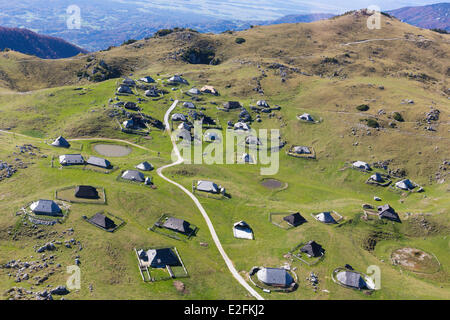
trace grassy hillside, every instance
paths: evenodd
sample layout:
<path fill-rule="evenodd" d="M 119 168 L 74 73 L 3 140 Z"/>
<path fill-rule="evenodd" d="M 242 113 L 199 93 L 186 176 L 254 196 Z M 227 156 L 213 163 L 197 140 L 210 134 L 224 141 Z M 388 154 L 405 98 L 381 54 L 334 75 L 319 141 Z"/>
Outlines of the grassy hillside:
<path fill-rule="evenodd" d="M 206 35 L 183 31 L 68 60 L 45 61 L 11 53 L 3 53 L 0 62 L 3 89 L 0 93 L 0 143 L 0 159 L 12 163 L 17 156 L 30 165 L 0 183 L 0 264 L 12 259 L 33 260 L 39 258 L 32 248 L 55 239 L 66 240 L 73 238 L 82 243 L 82 251 L 61 246 L 54 253 L 62 266 L 43 284 L 35 286 L 31 280 L 15 283 L 6 270 L 0 269 L 0 293 L 16 285 L 40 291 L 48 284 L 59 285 L 66 282 L 65 268 L 80 255 L 83 288 L 66 296 L 70 299 L 244 299 L 251 298 L 231 276 L 213 243 L 204 220 L 189 198 L 151 172 L 157 190 L 117 181 L 117 175 L 144 160 L 151 162 L 156 168 L 171 162 L 172 147 L 167 133 L 155 129 L 146 137 L 122 133 L 110 115 L 113 108 L 109 102 L 122 78 L 114 78 L 98 83 L 76 76 L 80 70 L 90 70 L 102 60 L 125 75 L 133 74 L 132 78 L 150 75 L 157 80 L 157 87 L 169 91 L 161 100 L 148 99 L 140 105 L 144 113 L 160 120 L 174 99 L 191 100 L 183 93 L 193 86 L 214 85 L 221 96 L 202 96 L 197 105 L 205 108 L 204 112 L 225 126 L 228 120 L 236 121 L 240 111 L 224 113 L 210 102 L 240 101 L 248 110 L 261 98 L 282 108 L 271 116 L 261 114 L 262 123 L 252 122 L 252 128 L 279 128 L 288 145 L 314 146 L 318 160 L 303 160 L 286 155 L 286 147 L 280 151 L 280 171 L 273 177 L 289 185 L 285 190 L 270 190 L 261 186 L 260 165 L 180 165 L 167 170 L 166 175 L 189 189 L 193 180 L 210 179 L 226 187 L 231 199 L 218 200 L 200 197 L 226 251 L 238 270 L 244 275 L 254 266 L 278 267 L 289 260 L 284 255 L 302 241 L 316 240 L 327 250 L 324 260 L 312 267 L 292 261 L 299 278 L 299 289 L 292 293 L 261 293 L 267 299 L 449 299 L 448 216 L 450 205 L 443 161 L 450 159 L 448 121 L 448 67 L 449 37 L 410 26 L 384 16 L 382 30 L 365 29 L 365 15 L 353 13 L 334 19 L 307 24 L 289 24 L 256 28 L 234 34 Z M 23 224 L 15 212 L 28 202 L 42 198 L 52 199 L 56 189 L 77 184 L 88 184 L 106 187 L 107 205 L 71 204 L 69 219 L 64 224 L 39 228 L 43 235 Z M 92 147 L 103 138 L 127 140 L 150 150 L 136 148 L 126 157 L 109 159 L 121 169 L 110 175 L 77 169 L 51 168 L 51 158 L 67 152 L 43 143 L 61 134 L 70 139 L 92 139 L 74 142 L 84 155 L 98 155 Z M 177 292 L 172 280 L 148 284 L 141 282 L 133 247 L 176 246 L 191 276 L 181 280 L 186 287 L 185 293 Z M 398 193 L 365 184 L 368 175 L 351 169 L 341 170 L 349 161 L 361 160 L 371 163 L 390 160 L 389 168 L 404 170 L 409 178 L 424 187 L 425 193 Z M 380 266 L 382 274 L 382 289 L 370 295 L 338 286 L 331 279 L 331 271 L 345 263 L 364 273 L 369 265 Z M 442 265 L 439 271 L 429 275 L 403 270 L 389 262 L 392 251 L 403 246 L 412 246 L 434 254 Z M 163 212 L 188 220 L 199 227 L 198 236 L 186 242 L 170 239 L 147 230 Z M 364 202 L 376 205 L 373 196 L 379 196 L 399 213 L 402 224 L 362 219 Z M 84 222 L 81 217 L 100 211 L 107 210 L 125 220 L 126 225 L 113 234 L 108 234 Z M 269 212 L 300 211 L 309 222 L 293 230 L 283 230 L 268 222 Z M 219 65 L 189 64 L 182 60 L 183 51 L 194 46 L 214 51 Z M 344 216 L 344 223 L 337 226 L 323 225 L 313 219 L 310 214 L 333 209 Z M 244 219 L 255 231 L 255 241 L 244 241 L 233 238 L 232 224 Z M 180 72 L 190 83 L 174 91 L 161 80 Z M 40 147 L 45 158 L 17 154 L 17 146 L 27 143 Z M 312 125 L 299 122 L 295 116 L 307 112 L 322 122 Z M 431 107 L 440 110 L 440 120 L 427 124 L 424 120 Z M 320 282 L 317 293 L 305 279 L 311 271 L 318 274 Z M 121 101 L 136 101 L 143 96 L 143 90 L 137 90 L 135 96 L 120 97 Z M 367 119 L 377 120 L 379 128 L 367 127 Z M 363 43 L 345 44 L 361 40 L 396 38 Z M 369 111 L 356 110 L 360 104 L 368 104 Z M 394 120 L 394 112 L 402 114 L 403 122 Z M 246 38 L 246 43 L 236 44 L 236 37 Z M 72 226 L 75 231 L 73 235 L 66 232 Z M 25 64 L 29 74 L 23 76 Z M 435 131 L 424 130 L 431 125 Z"/>

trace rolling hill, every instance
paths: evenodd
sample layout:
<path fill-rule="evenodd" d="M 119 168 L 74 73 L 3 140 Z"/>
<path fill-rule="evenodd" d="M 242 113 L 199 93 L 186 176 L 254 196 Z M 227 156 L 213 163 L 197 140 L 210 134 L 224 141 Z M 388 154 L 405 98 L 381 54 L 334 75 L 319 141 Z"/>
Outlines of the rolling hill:
<path fill-rule="evenodd" d="M 12 28 L 0 27 L 0 50 L 10 49 L 16 51 L 29 55 L 33 55 L 45 59 L 55 59 L 73 57 L 80 53 L 86 53 L 87 51 L 67 42 L 64 40 L 59 38 L 41 35 L 29 30 L 20 28 Z"/>
<path fill-rule="evenodd" d="M 394 10 L 388 11 L 388 13 L 407 23 L 411 24 L 418 27 L 430 29 L 441 29 L 450 32 L 450 3 L 439 3 L 425 6 L 405 7 Z"/>
<path fill-rule="evenodd" d="M 79 259 L 83 279 L 80 290 L 71 290 L 66 299 L 252 299 L 250 295 L 233 277 L 214 243 L 207 223 L 190 197 L 157 174 L 165 166 L 164 175 L 190 191 L 195 180 L 210 180 L 224 187 L 229 197 L 220 199 L 195 193 L 207 213 L 224 249 L 238 272 L 248 282 L 249 271 L 255 266 L 278 267 L 289 264 L 298 276 L 299 288 L 291 293 L 257 291 L 266 299 L 344 299 L 348 300 L 417 299 L 450 299 L 448 240 L 450 199 L 449 101 L 450 93 L 450 35 L 420 29 L 384 15 L 381 29 L 368 30 L 366 10 L 359 10 L 326 20 L 306 23 L 259 26 L 243 31 L 218 34 L 204 34 L 184 29 L 168 30 L 158 36 L 105 50 L 58 60 L 45 60 L 11 51 L 0 54 L 0 159 L 19 167 L 13 175 L 0 181 L 0 267 L 13 260 L 44 265 L 36 250 L 49 242 L 55 243 L 55 253 L 45 253 L 47 266 L 31 268 L 26 278 L 21 268 L 0 268 L 0 292 L 6 292 L 3 298 L 32 299 L 48 285 L 56 286 L 66 283 L 66 268 Z M 237 123 L 241 110 L 224 111 L 219 107 L 226 101 L 238 101 L 249 111 L 252 129 L 279 129 L 285 148 L 269 151 L 279 157 L 279 171 L 271 176 L 261 176 L 260 170 L 265 164 L 182 164 L 167 168 L 173 162 L 171 136 L 156 126 L 134 134 L 121 129 L 121 123 L 136 113 L 121 107 L 121 103 L 132 102 L 146 115 L 162 121 L 172 105 L 175 113 L 188 113 L 182 102 L 189 101 L 215 122 L 224 135 L 228 122 Z M 36 199 L 54 199 L 57 190 L 68 192 L 79 184 L 105 188 L 107 202 L 102 204 L 67 202 L 69 212 L 64 220 L 53 226 L 33 226 L 19 210 Z M 134 248 L 176 247 L 189 274 L 189 278 L 143 283 Z M 58 162 L 60 154 L 81 153 L 84 157 L 102 156 L 95 147 L 99 144 L 127 146 L 128 156 L 108 157 L 116 169 L 109 173 L 86 167 L 61 168 Z M 347 264 L 362 272 L 376 266 L 382 274 L 381 289 L 368 293 L 339 286 L 333 281 L 332 271 Z M 199 228 L 196 237 L 182 241 L 148 230 L 165 213 L 188 221 Z M 409 192 L 366 183 L 371 174 L 352 169 L 349 164 L 357 160 L 366 161 L 377 172 L 389 175 L 393 182 L 407 177 L 422 187 L 424 192 Z M 427 272 L 408 271 L 391 259 L 393 252 L 410 247 L 419 248 L 438 260 L 419 266 Z M 315 265 L 304 264 L 288 252 L 311 239 L 325 247 L 326 255 Z M 156 170 L 144 173 L 152 178 L 155 188 L 120 180 L 120 173 L 144 161 L 150 162 Z M 84 219 L 102 211 L 110 213 L 126 222 L 115 233 L 108 233 L 87 223 Z M 273 213 L 300 213 L 308 222 L 296 228 L 285 230 L 270 222 Z M 383 220 L 366 212 L 365 207 L 390 204 L 400 216 L 401 223 Z M 233 237 L 232 224 L 243 220 L 252 227 L 256 239 L 247 241 Z M 311 215 L 325 211 L 335 211 L 344 217 L 339 225 L 327 225 L 319 222 Z M 292 157 L 288 152 L 291 146 L 306 146 L 314 149 L 315 159 Z M 190 97 L 187 90 L 212 85 L 221 94 Z M 116 94 L 126 76 L 139 82 L 130 95 Z M 49 143 L 62 134 L 72 145 L 70 149 L 53 148 Z M 181 74 L 190 84 L 173 85 L 167 81 L 174 74 Z M 147 97 L 144 90 L 153 85 L 164 94 L 157 97 Z M 274 110 L 256 111 L 257 100 L 265 100 Z M 308 112 L 318 123 L 302 123 L 297 117 Z M 316 289 L 306 279 L 312 271 L 320 279 Z M 277 179 L 282 188 L 267 187 L 266 178 Z M 204 154 L 211 153 L 216 144 L 201 143 Z M 137 79 L 150 75 L 156 83 L 146 85 Z M 11 294 L 13 286 L 24 288 L 21 295 Z M 166 270 L 157 270 L 156 275 L 167 274 Z M 31 145 L 38 148 L 24 153 Z"/>

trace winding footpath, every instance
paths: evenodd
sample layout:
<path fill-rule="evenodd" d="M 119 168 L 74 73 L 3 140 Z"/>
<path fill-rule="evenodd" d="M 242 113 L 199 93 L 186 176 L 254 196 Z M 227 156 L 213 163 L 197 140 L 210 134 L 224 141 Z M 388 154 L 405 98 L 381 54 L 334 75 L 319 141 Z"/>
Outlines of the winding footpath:
<path fill-rule="evenodd" d="M 171 180 L 166 177 L 162 173 L 164 169 L 178 165 L 183 163 L 184 161 L 176 144 L 175 138 L 171 135 L 171 139 L 174 150 L 177 157 L 176 161 L 170 164 L 164 166 L 157 169 L 157 174 L 163 179 L 179 188 L 191 198 L 201 213 L 206 222 L 214 242 L 233 277 L 254 297 L 259 300 L 264 300 L 264 298 L 257 293 L 244 279 L 238 272 L 230 259 L 223 248 L 221 243 L 217 235 L 213 225 L 206 211 L 203 207 L 198 199 L 191 192 L 181 185 Z M 176 100 L 167 111 L 164 117 L 164 122 L 168 133 L 171 134 L 169 119 L 170 114 L 176 107 L 178 103 L 178 100 Z"/>

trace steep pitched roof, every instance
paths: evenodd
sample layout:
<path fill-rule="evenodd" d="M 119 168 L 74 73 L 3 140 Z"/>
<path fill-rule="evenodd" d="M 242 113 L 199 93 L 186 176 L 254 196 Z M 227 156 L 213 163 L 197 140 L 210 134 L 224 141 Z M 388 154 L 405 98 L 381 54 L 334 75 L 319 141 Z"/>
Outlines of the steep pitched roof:
<path fill-rule="evenodd" d="M 215 193 L 217 193 L 220 191 L 218 186 L 214 182 L 208 181 L 199 180 L 198 182 L 197 180 L 197 190 L 200 191 Z"/>
<path fill-rule="evenodd" d="M 94 199 L 99 199 L 99 195 L 97 190 L 95 187 L 83 185 L 79 185 L 81 186 L 77 186 L 75 192 L 75 197 L 79 198 Z"/>
<path fill-rule="evenodd" d="M 190 88 L 192 89 L 188 90 L 188 93 L 192 94 L 197 95 L 201 94 L 201 91 L 197 88 L 193 87 L 195 88 Z"/>
<path fill-rule="evenodd" d="M 84 164 L 84 158 L 79 154 L 69 154 L 65 155 L 61 155 L 59 156 L 59 160 L 60 164 L 64 165 L 79 164 Z"/>
<path fill-rule="evenodd" d="M 143 82 L 150 83 L 154 83 L 155 81 L 152 77 L 148 76 L 138 79 Z"/>
<path fill-rule="evenodd" d="M 179 75 L 175 75 L 170 78 L 169 77 L 169 82 L 176 83 L 188 84 L 188 81 L 184 79 L 180 76 Z"/>
<path fill-rule="evenodd" d="M 368 163 L 361 161 L 357 161 L 353 163 L 352 166 L 356 168 L 362 169 L 370 171 L 371 169 Z"/>
<path fill-rule="evenodd" d="M 60 136 L 52 143 L 52 146 L 65 148 L 69 148 L 70 146 L 70 144 L 64 137 Z"/>
<path fill-rule="evenodd" d="M 100 213 L 96 213 L 89 221 L 105 229 L 112 229 L 116 227 L 116 226 L 115 222 L 106 216 Z"/>
<path fill-rule="evenodd" d="M 266 100 L 258 100 L 257 102 L 257 106 L 263 107 L 267 107 L 265 108 L 269 107 L 269 105 Z"/>
<path fill-rule="evenodd" d="M 284 269 L 274 268 L 261 268 L 257 273 L 257 278 L 262 282 L 268 285 L 280 286 L 287 287 L 291 285 L 294 281 L 294 280 L 290 274 Z"/>
<path fill-rule="evenodd" d="M 184 114 L 178 113 L 176 113 L 172 115 L 171 119 L 174 121 L 186 121 L 186 116 Z"/>
<path fill-rule="evenodd" d="M 117 90 L 118 93 L 124 93 L 131 94 L 133 93 L 130 87 L 126 85 L 120 85 L 118 89 Z"/>
<path fill-rule="evenodd" d="M 293 151 L 297 154 L 311 154 L 311 150 L 307 147 L 305 146 L 295 146 L 293 149 Z"/>
<path fill-rule="evenodd" d="M 348 286 L 355 288 L 360 289 L 366 288 L 367 286 L 364 280 L 359 273 L 350 271 L 340 271 L 336 276 L 337 280 L 341 283 Z"/>
<path fill-rule="evenodd" d="M 151 267 L 156 268 L 164 268 L 167 266 L 181 266 L 180 262 L 177 255 L 169 248 L 165 248 L 161 249 L 151 249 L 146 251 L 142 250 L 138 251 L 139 258 L 144 262 L 148 263 Z"/>
<path fill-rule="evenodd" d="M 172 217 L 170 217 L 166 219 L 162 225 L 162 227 L 176 231 L 185 234 L 189 234 L 193 231 L 191 227 L 190 228 L 190 223 L 184 220 Z"/>
<path fill-rule="evenodd" d="M 189 102 L 184 102 L 183 105 L 183 107 L 190 109 L 196 109 L 195 105 L 193 104 L 195 103 Z"/>
<path fill-rule="evenodd" d="M 415 188 L 414 184 L 408 179 L 403 179 L 405 180 L 400 181 L 395 184 L 396 186 L 397 187 L 404 190 L 411 190 Z"/>
<path fill-rule="evenodd" d="M 283 217 L 283 220 L 287 222 L 290 225 L 294 227 L 295 227 L 299 226 L 307 221 L 299 212 L 295 213 L 285 217 Z"/>
<path fill-rule="evenodd" d="M 332 216 L 330 212 L 323 212 L 318 214 L 317 213 L 316 217 L 318 220 L 324 223 L 331 224 L 335 224 L 337 223 L 335 219 Z"/>
<path fill-rule="evenodd" d="M 370 177 L 371 179 L 371 180 L 382 183 L 383 182 L 385 181 L 381 175 L 380 173 L 376 173 L 374 174 Z"/>
<path fill-rule="evenodd" d="M 122 83 L 125 85 L 130 86 L 134 86 L 136 84 L 134 80 L 130 78 L 125 78 Z"/>
<path fill-rule="evenodd" d="M 322 255 L 325 250 L 323 249 L 321 245 L 314 241 L 309 241 L 306 245 L 301 248 L 300 251 L 306 253 L 311 256 L 314 257 L 318 257 Z"/>
<path fill-rule="evenodd" d="M 233 225 L 233 229 L 234 237 L 242 239 L 247 239 L 252 240 L 254 239 L 253 232 L 252 228 L 244 221 L 239 221 Z"/>
<path fill-rule="evenodd" d="M 401 222 L 399 217 L 397 213 L 395 211 L 389 204 L 384 204 L 386 205 L 379 206 L 378 209 L 378 213 L 380 218 L 382 218 L 387 219 L 392 221 Z"/>
<path fill-rule="evenodd" d="M 107 160 L 99 157 L 91 156 L 87 161 L 87 163 L 91 165 L 100 167 L 105 168 L 109 168 L 111 167 L 111 163 Z"/>
<path fill-rule="evenodd" d="M 310 114 L 306 113 L 303 114 L 297 117 L 301 120 L 308 121 L 309 121 L 313 122 L 314 120 Z"/>
<path fill-rule="evenodd" d="M 145 176 L 141 172 L 134 170 L 127 170 L 122 174 L 122 178 L 128 180 L 133 181 L 144 182 L 145 180 Z"/>
<path fill-rule="evenodd" d="M 153 170 L 153 166 L 149 163 L 146 161 L 145 161 L 141 163 L 136 166 L 137 169 L 144 171 L 149 171 Z"/>
<path fill-rule="evenodd" d="M 62 211 L 60 207 L 52 200 L 44 200 L 40 199 L 30 205 L 30 208 L 34 213 L 39 214 L 54 214 L 61 213 Z"/>

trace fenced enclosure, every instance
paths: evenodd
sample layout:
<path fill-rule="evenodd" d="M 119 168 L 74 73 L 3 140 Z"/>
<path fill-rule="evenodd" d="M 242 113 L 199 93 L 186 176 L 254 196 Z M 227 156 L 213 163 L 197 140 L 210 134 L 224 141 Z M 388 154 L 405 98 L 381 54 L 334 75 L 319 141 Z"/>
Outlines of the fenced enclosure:
<path fill-rule="evenodd" d="M 164 281 L 176 278 L 186 278 L 190 276 L 176 247 L 169 247 L 169 249 L 172 249 L 180 262 L 181 266 L 166 266 L 166 268 L 154 268 L 145 266 L 142 264 L 138 254 L 138 250 L 136 248 L 134 249 L 138 262 L 139 271 L 143 281 L 146 282 L 151 282 Z M 163 247 L 159 247 L 157 248 L 150 248 L 153 249 L 163 249 Z M 150 249 L 144 249 L 145 251 Z"/>
<path fill-rule="evenodd" d="M 312 147 L 307 147 L 310 151 L 312 153 L 308 154 L 304 154 L 306 153 L 300 154 L 294 152 L 295 145 L 292 145 L 286 153 L 287 153 L 287 155 L 298 158 L 306 159 L 310 159 L 312 160 L 316 159 L 316 152 L 314 148 Z"/>
<path fill-rule="evenodd" d="M 79 186 L 70 186 L 68 187 L 60 188 L 55 191 L 55 199 L 72 203 L 98 204 L 107 204 L 106 193 L 104 188 L 102 187 L 98 187 L 94 186 L 98 193 L 99 199 L 92 199 L 78 198 L 75 196 L 76 188 Z"/>
<path fill-rule="evenodd" d="M 315 265 L 321 261 L 324 257 L 326 253 L 322 252 L 320 257 L 309 257 L 307 254 L 300 251 L 301 248 L 307 244 L 303 242 L 299 244 L 294 248 L 288 252 L 288 254 L 309 266 L 311 266 Z"/>
<path fill-rule="evenodd" d="M 190 224 L 191 230 L 192 231 L 187 234 L 183 233 L 163 227 L 163 223 L 172 216 L 170 216 L 166 214 L 163 214 L 148 230 L 176 240 L 185 241 L 189 240 L 196 235 L 199 229 L 197 226 Z"/>
<path fill-rule="evenodd" d="M 83 220 L 104 231 L 113 233 L 114 232 L 121 228 L 125 225 L 125 221 L 119 217 L 112 214 L 112 213 L 105 211 L 101 211 L 97 213 L 99 213 L 104 215 L 107 217 L 108 217 L 113 220 L 116 225 L 114 228 L 108 229 L 104 228 L 101 226 L 97 224 L 92 222 L 91 220 L 94 215 L 90 217 L 82 216 Z M 118 221 L 121 223 L 116 223 Z"/>

